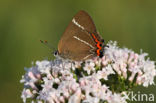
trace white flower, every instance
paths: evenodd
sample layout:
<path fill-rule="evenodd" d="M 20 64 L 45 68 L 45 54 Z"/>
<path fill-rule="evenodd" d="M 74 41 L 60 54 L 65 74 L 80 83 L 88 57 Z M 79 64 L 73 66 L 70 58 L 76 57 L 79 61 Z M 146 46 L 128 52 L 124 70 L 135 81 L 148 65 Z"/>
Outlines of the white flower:
<path fill-rule="evenodd" d="M 32 98 L 33 96 L 32 91 L 31 93 L 30 89 L 26 89 L 24 88 L 22 92 L 22 94 L 21 98 L 23 98 L 23 102 L 26 103 L 26 99 L 28 98 Z"/>
<path fill-rule="evenodd" d="M 142 53 L 138 54 L 133 51 L 126 48 L 119 48 L 116 42 L 110 42 L 107 44 L 110 48 L 105 48 L 105 55 L 101 58 L 97 57 L 83 62 L 72 62 L 65 60 L 60 59 L 56 59 L 52 61 L 45 60 L 36 62 L 36 65 L 30 68 L 25 68 L 26 74 L 22 78 L 20 82 L 24 84 L 24 88 L 21 97 L 25 103 L 28 98 L 32 99 L 31 103 L 46 103 L 44 102 L 53 103 L 63 103 L 67 102 L 72 103 L 97 103 L 105 101 L 109 103 L 127 103 L 128 96 L 126 94 L 125 88 L 132 84 L 132 83 L 142 85 L 146 87 L 150 85 L 154 84 L 154 78 L 156 75 L 155 62 L 150 60 L 151 59 L 146 59 L 147 53 Z M 115 90 L 115 86 L 120 86 L 121 84 L 123 90 Z M 124 88 L 122 84 L 128 81 Z M 116 91 L 121 91 L 120 93 L 116 93 Z M 119 84 L 114 85 L 118 82 Z M 110 90 L 114 90 L 113 92 Z"/>
<path fill-rule="evenodd" d="M 115 94 L 111 95 L 111 101 L 110 99 L 109 103 L 127 103 L 126 100 L 127 98 L 121 96 L 121 94 L 113 93 Z"/>
<path fill-rule="evenodd" d="M 40 70 L 41 74 L 45 74 L 50 75 L 51 65 L 52 65 L 50 61 L 44 60 L 45 61 L 40 61 L 42 62 L 38 61 L 36 62 L 37 68 Z"/>
<path fill-rule="evenodd" d="M 69 99 L 68 103 L 80 103 L 81 99 L 81 94 L 82 96 L 81 91 L 79 88 Z"/>
<path fill-rule="evenodd" d="M 92 70 L 93 72 L 95 69 L 95 63 L 92 61 L 87 61 L 85 64 L 84 68 L 83 68 L 86 72 L 87 70 L 87 74 L 90 74 Z"/>
<path fill-rule="evenodd" d="M 99 70 L 96 74 L 96 77 L 99 79 L 103 79 L 108 80 L 107 76 L 108 78 L 108 75 L 113 74 L 115 74 L 115 72 L 114 72 L 112 67 L 110 66 L 112 65 L 109 65 L 103 68 L 101 69 L 103 70 Z"/>

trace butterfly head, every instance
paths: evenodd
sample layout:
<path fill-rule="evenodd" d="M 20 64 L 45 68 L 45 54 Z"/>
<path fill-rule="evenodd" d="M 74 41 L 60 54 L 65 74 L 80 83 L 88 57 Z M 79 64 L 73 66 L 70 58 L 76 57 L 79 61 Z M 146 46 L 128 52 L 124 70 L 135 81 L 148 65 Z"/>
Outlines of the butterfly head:
<path fill-rule="evenodd" d="M 56 57 L 60 56 L 59 55 L 59 54 L 58 50 L 57 50 L 53 52 L 53 55 Z"/>

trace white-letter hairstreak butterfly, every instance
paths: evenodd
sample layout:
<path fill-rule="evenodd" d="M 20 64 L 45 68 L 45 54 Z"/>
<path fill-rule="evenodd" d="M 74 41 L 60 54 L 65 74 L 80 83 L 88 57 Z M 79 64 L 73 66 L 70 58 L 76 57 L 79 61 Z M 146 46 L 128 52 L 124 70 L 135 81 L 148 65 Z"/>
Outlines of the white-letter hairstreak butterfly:
<path fill-rule="evenodd" d="M 55 53 L 55 55 L 57 55 L 61 57 L 62 58 L 76 61 L 80 61 L 88 59 L 90 59 L 97 56 L 102 57 L 103 57 L 105 44 L 104 43 L 104 39 L 102 39 L 102 38 L 97 31 L 93 21 L 89 15 L 89 14 L 84 11 L 81 10 L 74 16 L 72 20 L 67 27 L 60 40 L 58 44 L 58 49 Z"/>

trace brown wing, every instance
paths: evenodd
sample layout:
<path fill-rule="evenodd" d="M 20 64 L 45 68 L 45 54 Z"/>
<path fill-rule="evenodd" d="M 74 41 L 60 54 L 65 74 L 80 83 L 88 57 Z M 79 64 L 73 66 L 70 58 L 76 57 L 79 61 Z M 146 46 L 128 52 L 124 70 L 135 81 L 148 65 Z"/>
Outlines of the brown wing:
<path fill-rule="evenodd" d="M 74 60 L 83 60 L 86 56 L 95 53 L 93 52 L 96 48 L 95 45 L 97 44 L 93 41 L 92 37 L 88 36 L 88 34 L 80 29 L 80 28 L 75 25 L 71 22 L 67 28 L 64 35 L 63 36 L 59 42 L 58 46 L 58 50 L 61 57 L 66 58 Z"/>
<path fill-rule="evenodd" d="M 74 60 L 79 60 L 91 58 L 92 56 L 96 56 L 94 54 L 94 52 L 96 49 L 96 43 L 92 37 L 90 33 L 94 33 L 96 36 L 96 29 L 94 24 L 91 18 L 86 12 L 82 11 L 80 11 L 74 16 L 72 20 L 69 24 L 62 36 L 59 42 L 58 47 L 59 54 L 64 58 L 66 58 Z"/>
<path fill-rule="evenodd" d="M 102 39 L 100 35 L 98 34 L 100 33 L 97 33 L 96 27 L 92 19 L 87 12 L 86 12 L 82 10 L 80 11 L 75 15 L 73 19 L 75 18 L 76 21 L 83 27 L 85 28 L 83 29 L 90 33 L 92 33 L 96 36 L 99 41 Z"/>

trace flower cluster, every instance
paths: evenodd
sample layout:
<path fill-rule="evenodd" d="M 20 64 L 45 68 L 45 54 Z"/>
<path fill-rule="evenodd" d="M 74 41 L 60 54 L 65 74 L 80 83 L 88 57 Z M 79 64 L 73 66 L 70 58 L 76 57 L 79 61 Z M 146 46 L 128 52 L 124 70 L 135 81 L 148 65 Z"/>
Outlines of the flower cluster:
<path fill-rule="evenodd" d="M 135 86 L 140 85 L 147 87 L 150 85 L 154 84 L 154 78 L 156 75 L 155 63 L 148 58 L 146 58 L 147 54 L 145 53 L 138 54 L 126 48 L 119 48 L 116 44 L 116 42 L 110 42 L 106 45 L 110 46 L 107 48 L 105 48 L 105 52 L 102 58 L 97 57 L 90 60 L 87 60 L 83 62 L 73 62 L 60 59 L 57 59 L 53 61 L 44 60 L 42 61 L 37 61 L 35 66 L 30 68 L 26 69 L 26 74 L 22 78 L 21 83 L 24 83 L 24 88 L 21 96 L 24 102 L 29 101 L 32 103 L 42 103 L 46 102 L 47 103 L 127 103 L 128 97 L 126 93 L 128 90 Z"/>

